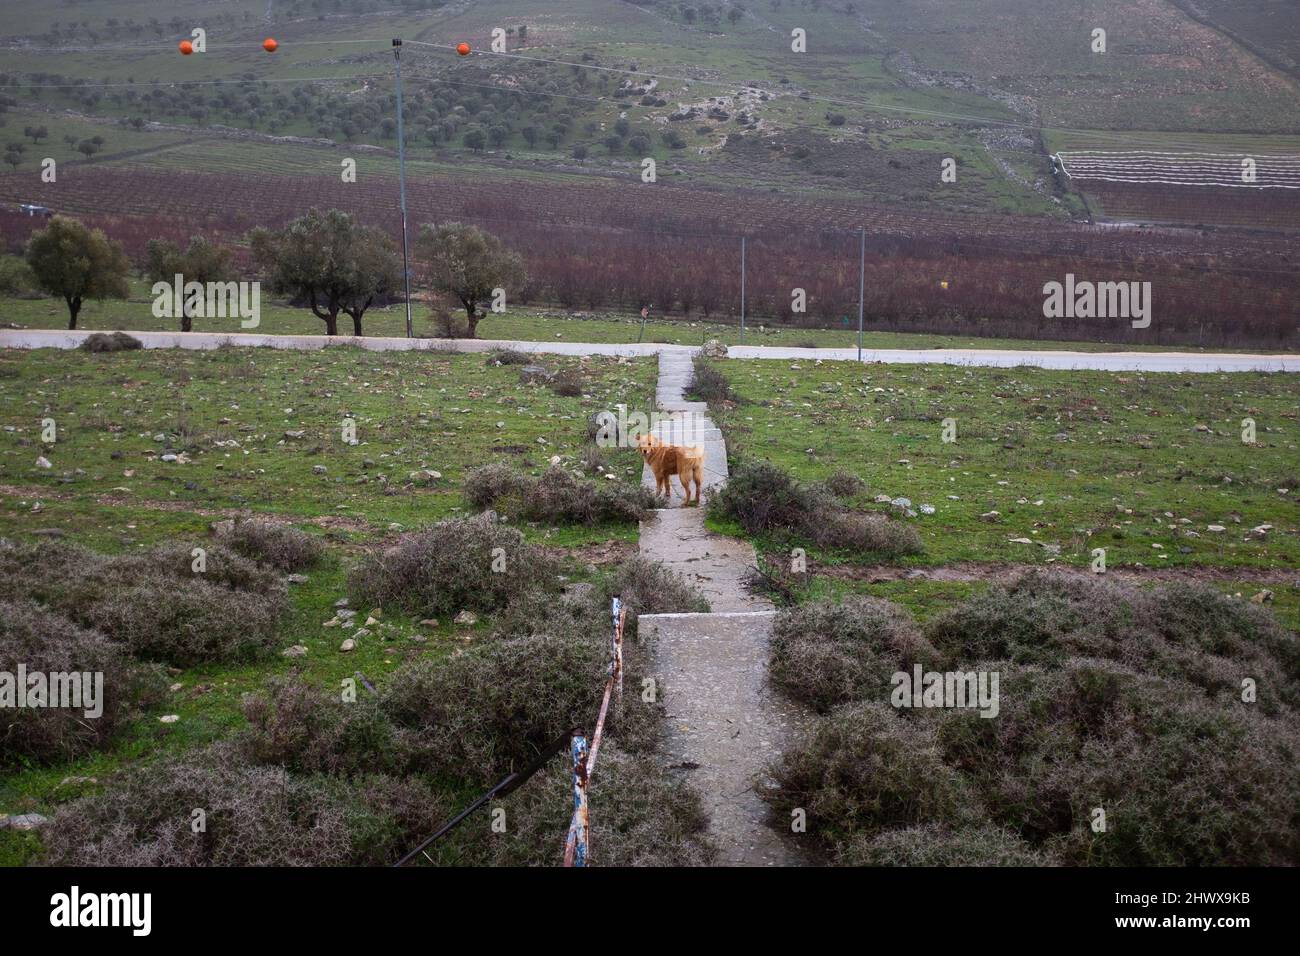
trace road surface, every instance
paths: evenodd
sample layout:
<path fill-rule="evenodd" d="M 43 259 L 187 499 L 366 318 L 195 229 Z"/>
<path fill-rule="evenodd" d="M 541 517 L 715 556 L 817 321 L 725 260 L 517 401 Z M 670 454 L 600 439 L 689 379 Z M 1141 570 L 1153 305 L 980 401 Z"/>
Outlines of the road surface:
<path fill-rule="evenodd" d="M 947 364 L 989 367 L 1033 366 L 1047 369 L 1202 373 L 1255 371 L 1300 373 L 1300 354 L 1197 353 L 1177 352 L 1092 352 L 985 349 L 863 349 L 864 362 L 915 364 Z M 148 348 L 214 349 L 225 345 L 310 350 L 332 345 L 353 345 L 376 351 L 428 350 L 450 352 L 485 352 L 499 348 L 540 354 L 650 356 L 672 351 L 693 352 L 696 347 L 655 343 L 602 343 L 369 337 L 190 332 L 130 332 Z M 778 346 L 731 346 L 729 357 L 745 359 L 856 361 L 858 352 L 851 348 L 802 348 Z M 0 349 L 76 348 L 91 331 L 34 330 L 0 330 Z"/>

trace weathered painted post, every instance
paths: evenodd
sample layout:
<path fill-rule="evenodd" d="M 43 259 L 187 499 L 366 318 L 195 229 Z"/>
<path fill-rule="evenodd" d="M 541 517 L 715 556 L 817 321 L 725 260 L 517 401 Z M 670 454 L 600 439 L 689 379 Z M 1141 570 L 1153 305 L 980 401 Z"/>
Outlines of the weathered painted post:
<path fill-rule="evenodd" d="M 615 680 L 616 694 L 616 702 L 621 708 L 623 688 L 623 637 L 625 610 L 619 597 L 615 596 L 612 600 L 612 654 L 611 673 Z"/>
<path fill-rule="evenodd" d="M 586 867 L 589 833 L 589 815 L 587 795 L 587 782 L 588 741 L 581 730 L 574 729 L 571 745 L 573 776 L 574 809 L 565 849 L 564 866 Z"/>

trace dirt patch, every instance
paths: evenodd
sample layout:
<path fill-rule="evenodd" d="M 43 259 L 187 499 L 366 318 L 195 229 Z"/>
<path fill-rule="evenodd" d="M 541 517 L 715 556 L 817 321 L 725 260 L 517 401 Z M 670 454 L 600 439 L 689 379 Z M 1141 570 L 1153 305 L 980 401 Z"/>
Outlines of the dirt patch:
<path fill-rule="evenodd" d="M 543 551 L 548 557 L 559 560 L 569 560 L 599 567 L 620 564 L 638 553 L 637 545 L 628 541 L 612 540 L 604 542 L 582 545 L 570 548 L 542 547 Z"/>
<path fill-rule="evenodd" d="M 811 573 L 842 580 L 882 583 L 903 580 L 920 580 L 958 582 L 1004 581 L 1020 574 L 1043 569 L 1043 565 L 1008 562 L 983 563 L 977 562 L 956 562 L 942 567 L 910 569 L 887 565 L 867 566 L 816 566 Z M 1232 568 L 1188 567 L 1178 568 L 1148 568 L 1112 567 L 1107 570 L 1106 577 L 1137 581 L 1192 581 L 1202 583 L 1221 583 L 1239 581 L 1300 586 L 1300 574 L 1297 570 L 1242 567 Z M 1091 576 L 1093 572 L 1086 568 L 1055 564 L 1050 568 L 1061 573 Z"/>

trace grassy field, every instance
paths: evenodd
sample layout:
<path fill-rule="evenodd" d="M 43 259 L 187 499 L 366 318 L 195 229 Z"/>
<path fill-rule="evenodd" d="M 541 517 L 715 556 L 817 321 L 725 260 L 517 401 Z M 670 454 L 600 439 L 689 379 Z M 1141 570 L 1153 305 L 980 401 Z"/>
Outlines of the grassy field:
<path fill-rule="evenodd" d="M 255 514 L 302 528 L 326 543 L 325 562 L 290 590 L 291 609 L 280 630 L 283 645 L 304 644 L 308 656 L 243 665 L 203 665 L 172 673 L 177 689 L 163 705 L 136 721 L 111 748 L 74 762 L 28 768 L 0 777 L 0 813 L 46 812 L 90 786 L 61 784 L 68 777 L 104 778 L 129 764 L 179 753 L 227 736 L 244 723 L 240 698 L 295 668 L 313 684 L 326 689 L 359 671 L 378 683 L 396 667 L 422 657 L 441 658 L 466 645 L 473 633 L 444 619 L 436 629 L 399 614 L 385 614 L 376 640 L 359 641 L 352 655 L 337 654 L 340 632 L 321 628 L 343 591 L 347 572 L 365 547 L 466 511 L 462 477 L 470 467 L 501 460 L 539 474 L 554 454 L 572 466 L 585 440 L 587 416 L 621 401 L 643 408 L 652 392 L 655 363 L 598 359 L 547 362 L 582 378 L 585 395 L 565 398 L 541 386 L 520 385 L 517 367 L 487 365 L 484 356 L 375 355 L 346 347 L 311 354 L 229 349 L 207 353 L 133 352 L 99 355 L 76 352 L 0 354 L 0 536 L 19 543 L 61 537 L 109 553 L 132 552 L 161 541 L 208 542 L 211 522 L 239 514 Z M 598 565 L 629 550 L 636 526 L 524 526 L 525 536 L 561 554 L 573 579 L 590 579 Z M 22 863 L 38 850 L 33 837 L 7 830 L 0 833 L 0 864 Z M 614 451 L 607 460 L 618 475 L 637 483 L 642 469 L 633 451 Z M 348 416 L 356 422 L 356 446 L 342 442 L 341 424 Z M 56 421 L 57 441 L 44 445 L 40 433 L 44 417 Z M 412 482 L 409 474 L 426 468 L 442 475 Z M 42 454 L 53 463 L 48 471 L 34 464 Z M 176 723 L 159 723 L 161 714 L 179 715 Z M 167 451 L 182 459 L 163 463 Z"/>
<path fill-rule="evenodd" d="M 648 342 L 697 346 L 714 337 L 729 344 L 830 348 L 855 348 L 858 342 L 855 316 L 839 329 L 806 329 L 748 323 L 743 340 L 737 322 L 651 318 L 642 332 L 640 316 L 609 312 L 575 312 L 538 308 L 515 308 L 503 314 L 491 314 L 478 325 L 478 338 L 500 340 L 611 343 Z M 1154 346 L 1089 342 L 994 338 L 872 331 L 869 322 L 862 341 L 864 349 L 909 349 L 954 348 L 1083 351 L 1229 351 L 1233 349 Z M 78 328 L 96 331 L 178 331 L 177 320 L 154 317 L 146 283 L 134 281 L 130 300 L 88 301 L 79 315 Z M 290 307 L 265 298 L 258 328 L 242 330 L 236 320 L 195 321 L 195 331 L 234 333 L 245 331 L 263 334 L 324 334 L 324 324 L 308 310 Z M 0 321 L 25 328 L 66 329 L 67 309 L 59 299 L 0 297 Z M 363 327 L 366 335 L 400 337 L 405 336 L 405 314 L 400 304 L 367 311 Z M 437 334 L 427 307 L 417 302 L 413 307 L 415 331 L 420 337 Z M 352 328 L 347 316 L 340 316 L 340 330 Z"/>
<path fill-rule="evenodd" d="M 1109 571 L 1145 577 L 1192 575 L 1248 596 L 1264 588 L 1274 591 L 1278 608 L 1294 625 L 1300 622 L 1300 592 L 1293 571 L 1300 563 L 1300 532 L 1296 520 L 1298 420 L 1293 379 L 1280 375 L 1179 375 L 972 369 L 775 361 L 729 361 L 723 367 L 741 403 L 717 415 L 735 461 L 751 456 L 780 465 L 804 481 L 820 480 L 844 469 L 867 482 L 858 504 L 888 513 L 891 505 L 873 502 L 877 495 L 909 498 L 915 511 L 930 504 L 936 511 L 909 519 L 921 534 L 925 553 L 902 561 L 924 581 L 891 574 L 879 582 L 849 554 L 823 554 L 813 594 L 857 590 L 897 597 L 920 613 L 1019 567 L 1059 564 L 1087 569 L 1096 548 L 1103 548 Z M 1256 443 L 1242 443 L 1242 421 L 1255 420 Z M 943 441 L 944 419 L 955 422 L 956 442 Z M 775 542 L 758 542 L 780 558 Z"/>

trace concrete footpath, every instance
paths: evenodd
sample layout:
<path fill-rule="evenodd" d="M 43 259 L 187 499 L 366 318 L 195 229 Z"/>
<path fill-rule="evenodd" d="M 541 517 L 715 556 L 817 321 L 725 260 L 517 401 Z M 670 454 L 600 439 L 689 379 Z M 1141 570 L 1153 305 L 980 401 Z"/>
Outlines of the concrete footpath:
<path fill-rule="evenodd" d="M 797 734 L 804 716 L 793 703 L 774 694 L 767 685 L 767 656 L 774 609 L 766 599 L 748 593 L 743 580 L 756 560 L 750 543 L 708 532 L 702 507 L 682 507 L 681 487 L 675 480 L 671 505 L 640 526 L 640 553 L 678 572 L 709 599 L 712 613 L 640 615 L 639 631 L 655 640 L 657 669 L 663 680 L 667 724 L 666 743 L 671 762 L 701 795 L 710 816 L 710 834 L 719 847 L 721 866 L 783 866 L 806 864 L 793 839 L 767 823 L 767 808 L 754 790 L 766 767 Z M 659 424 L 655 433 L 671 443 L 705 447 L 705 491 L 725 481 L 728 473 L 725 444 L 702 403 L 685 402 L 682 394 L 692 372 L 689 351 L 661 351 L 657 403 L 673 416 Z M 654 489 L 654 474 L 646 466 L 642 483 Z"/>
<path fill-rule="evenodd" d="M 1047 369 L 1168 372 L 1300 372 L 1300 354 L 1270 354 L 1173 352 L 1095 352 L 983 349 L 863 349 L 862 361 L 909 364 L 950 364 L 983 367 L 1033 366 Z M 218 333 L 196 332 L 130 332 L 147 348 L 211 349 L 229 346 L 311 350 L 331 346 L 354 346 L 374 351 L 486 352 L 497 348 L 556 355 L 605 355 L 633 357 L 666 354 L 690 355 L 697 347 L 654 343 L 582 343 L 578 342 L 445 339 L 264 334 L 247 332 Z M 857 361 L 858 352 L 852 348 L 800 348 L 780 346 L 730 346 L 730 358 Z M 92 332 L 81 330 L 0 330 L 0 349 L 76 348 Z"/>

